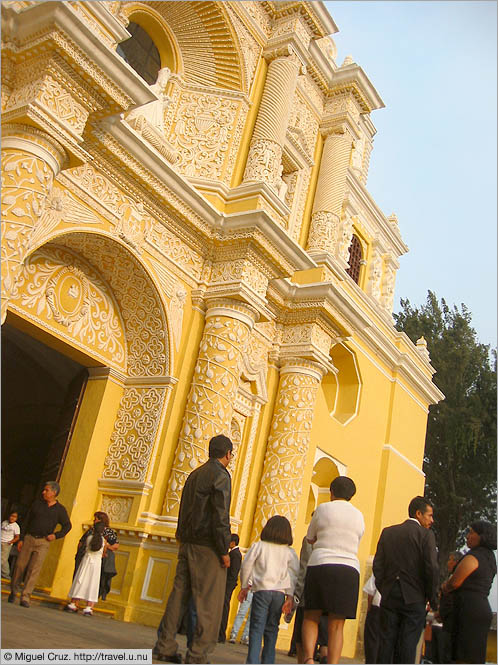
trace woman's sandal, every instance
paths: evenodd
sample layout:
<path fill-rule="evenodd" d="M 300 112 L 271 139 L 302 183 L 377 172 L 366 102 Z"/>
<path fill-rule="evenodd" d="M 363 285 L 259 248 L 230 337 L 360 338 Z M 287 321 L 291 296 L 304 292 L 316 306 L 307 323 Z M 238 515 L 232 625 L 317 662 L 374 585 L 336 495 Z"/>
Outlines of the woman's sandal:
<path fill-rule="evenodd" d="M 314 665 L 315 661 L 313 657 L 310 657 L 304 660 L 304 665 L 312 664 Z"/>

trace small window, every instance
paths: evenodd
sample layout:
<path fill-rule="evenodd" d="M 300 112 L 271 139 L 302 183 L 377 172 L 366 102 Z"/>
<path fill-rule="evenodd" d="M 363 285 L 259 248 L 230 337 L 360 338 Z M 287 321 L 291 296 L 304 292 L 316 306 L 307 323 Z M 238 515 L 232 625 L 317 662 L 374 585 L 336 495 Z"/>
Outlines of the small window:
<path fill-rule="evenodd" d="M 346 271 L 354 281 L 358 284 L 359 282 L 360 270 L 362 258 L 363 256 L 361 243 L 358 237 L 353 234 L 352 239 L 349 250 L 349 266 Z"/>
<path fill-rule="evenodd" d="M 161 68 L 161 61 L 159 51 L 146 31 L 141 26 L 131 21 L 126 29 L 131 33 L 131 37 L 117 46 L 117 53 L 151 86 L 157 79 L 158 73 Z"/>

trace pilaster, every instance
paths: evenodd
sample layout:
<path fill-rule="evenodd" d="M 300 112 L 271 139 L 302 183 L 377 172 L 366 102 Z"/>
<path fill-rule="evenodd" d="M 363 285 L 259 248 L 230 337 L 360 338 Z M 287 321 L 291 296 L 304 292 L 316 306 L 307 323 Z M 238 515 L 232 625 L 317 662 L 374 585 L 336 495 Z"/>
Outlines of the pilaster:
<path fill-rule="evenodd" d="M 310 437 L 315 403 L 319 385 L 327 370 L 323 365 L 312 360 L 295 357 L 287 357 L 281 361 L 279 386 L 267 446 L 253 525 L 253 539 L 259 536 L 268 519 L 277 514 L 286 516 L 294 529 L 296 525 L 299 508 L 302 498 L 302 478 L 310 443 Z"/>
<path fill-rule="evenodd" d="M 254 131 L 249 150 L 243 182 L 264 182 L 278 192 L 281 183 L 282 161 L 282 150 L 288 125 L 292 102 L 294 96 L 298 75 L 302 64 L 296 53 L 290 45 L 286 45 L 266 54 L 270 62 Z"/>
<path fill-rule="evenodd" d="M 181 495 L 187 476 L 196 468 L 207 460 L 209 440 L 219 434 L 227 434 L 230 430 L 233 408 L 239 384 L 243 361 L 243 357 L 247 350 L 250 333 L 257 316 L 253 308 L 241 302 L 234 301 L 228 300 L 210 300 L 207 306 L 206 323 L 200 345 L 198 356 L 173 465 L 169 480 L 163 512 L 174 523 L 178 514 Z"/>

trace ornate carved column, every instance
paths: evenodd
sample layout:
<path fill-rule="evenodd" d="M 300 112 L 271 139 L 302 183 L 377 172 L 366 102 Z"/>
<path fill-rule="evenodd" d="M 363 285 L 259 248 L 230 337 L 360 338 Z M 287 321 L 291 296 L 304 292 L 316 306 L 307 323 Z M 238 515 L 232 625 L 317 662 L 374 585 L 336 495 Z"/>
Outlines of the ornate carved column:
<path fill-rule="evenodd" d="M 1 322 L 5 320 L 9 300 L 15 287 L 16 279 L 28 248 L 30 236 L 43 211 L 45 202 L 51 191 L 54 178 L 58 174 L 66 159 L 65 151 L 59 143 L 40 130 L 25 125 L 4 125 L 2 129 L 2 212 L 1 231 L 3 239 L 1 257 L 2 261 Z"/>
<path fill-rule="evenodd" d="M 384 262 L 384 273 L 382 281 L 380 302 L 382 307 L 386 310 L 388 314 L 392 314 L 394 295 L 396 271 L 399 266 L 399 264 L 392 254 L 388 254 Z"/>
<path fill-rule="evenodd" d="M 378 301 L 380 301 L 381 289 L 382 263 L 382 257 L 381 250 L 378 238 L 375 238 L 372 244 L 372 254 L 370 262 L 370 267 L 367 285 L 366 292 Z"/>
<path fill-rule="evenodd" d="M 336 256 L 339 240 L 340 217 L 345 194 L 347 172 L 350 161 L 353 137 L 343 126 L 336 127 L 325 130 L 325 140 L 314 202 L 310 231 L 308 241 L 308 250 L 311 254 L 316 253 L 323 254 L 324 252 L 332 256 Z"/>
<path fill-rule="evenodd" d="M 302 491 L 302 479 L 309 447 L 311 429 L 316 397 L 319 385 L 327 369 L 321 364 L 308 359 L 296 358 L 284 359 L 280 372 L 280 379 L 275 408 L 268 441 L 253 527 L 253 536 L 259 535 L 268 518 L 276 514 L 285 515 L 295 528 Z"/>
<path fill-rule="evenodd" d="M 225 434 L 229 432 L 235 398 L 238 390 L 243 357 L 246 352 L 250 334 L 257 315 L 255 309 L 241 302 L 224 300 L 210 303 L 206 316 L 206 323 L 202 339 L 172 470 L 169 480 L 164 509 L 165 514 L 173 517 L 177 516 L 182 491 L 187 475 L 207 460 L 209 439 L 218 434 Z"/>
<path fill-rule="evenodd" d="M 267 75 L 257 119 L 250 147 L 246 166 L 243 178 L 244 182 L 263 181 L 278 191 L 281 181 L 282 148 L 284 143 L 290 113 L 298 76 L 302 64 L 292 47 L 288 46 L 284 49 L 280 49 L 272 54 L 273 58 L 269 65 Z"/>

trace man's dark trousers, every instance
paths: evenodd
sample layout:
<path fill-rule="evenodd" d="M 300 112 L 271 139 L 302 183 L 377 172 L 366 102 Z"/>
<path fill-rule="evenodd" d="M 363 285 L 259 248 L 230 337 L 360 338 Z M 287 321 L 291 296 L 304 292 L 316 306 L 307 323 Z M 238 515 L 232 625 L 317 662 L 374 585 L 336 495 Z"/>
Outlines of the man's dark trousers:
<path fill-rule="evenodd" d="M 377 658 L 377 663 L 415 663 L 417 645 L 425 625 L 425 602 L 420 602 L 407 604 L 404 600 L 399 582 L 395 582 L 387 598 L 382 596 L 380 611 L 380 621 L 381 641 Z"/>
<path fill-rule="evenodd" d="M 218 638 L 218 642 L 226 642 L 226 631 L 230 606 L 231 598 L 235 587 L 231 587 L 226 589 L 224 602 L 221 622 L 219 632 Z"/>
<path fill-rule="evenodd" d="M 178 653 L 178 645 L 175 638 L 192 595 L 197 614 L 197 623 L 194 642 L 187 652 L 186 662 L 195 663 L 207 663 L 209 654 L 216 645 L 221 618 L 226 580 L 226 569 L 221 567 L 220 557 L 209 547 L 197 544 L 183 543 L 179 548 L 177 568 L 173 585 L 162 621 L 162 629 L 155 648 L 162 654 L 172 655 Z"/>

